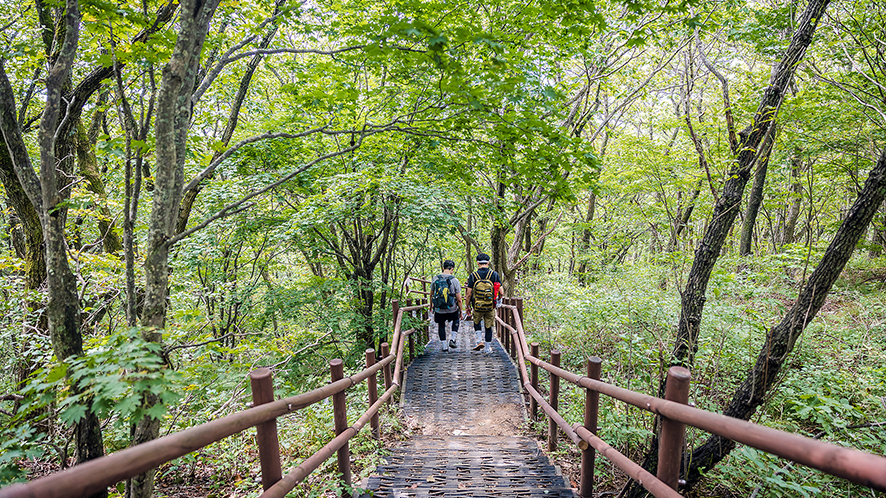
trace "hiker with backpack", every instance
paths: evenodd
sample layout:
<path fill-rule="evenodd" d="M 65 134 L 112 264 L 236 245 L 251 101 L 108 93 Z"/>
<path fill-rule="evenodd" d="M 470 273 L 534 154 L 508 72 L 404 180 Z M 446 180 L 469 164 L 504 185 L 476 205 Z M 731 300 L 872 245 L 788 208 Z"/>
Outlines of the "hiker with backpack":
<path fill-rule="evenodd" d="M 458 331 L 462 306 L 461 285 L 457 278 L 453 275 L 455 264 L 452 260 L 445 260 L 442 266 L 443 272 L 434 278 L 431 285 L 431 299 L 434 310 L 434 320 L 438 325 L 438 335 L 441 342 L 443 351 L 448 351 L 450 347 L 455 349 L 456 345 L 455 337 Z M 445 325 L 447 321 L 452 321 L 452 333 L 448 342 L 446 340 L 446 330 Z"/>
<path fill-rule="evenodd" d="M 487 354 L 492 352 L 491 344 L 493 336 L 495 318 L 494 313 L 501 283 L 498 273 L 489 268 L 490 259 L 487 254 L 481 253 L 476 256 L 478 270 L 470 275 L 466 284 L 466 295 L 467 303 L 466 314 L 472 314 L 472 318 L 475 332 L 478 333 L 478 343 L 474 350 L 483 349 Z M 482 340 L 480 336 L 481 324 L 485 329 L 485 341 L 481 342 Z"/>

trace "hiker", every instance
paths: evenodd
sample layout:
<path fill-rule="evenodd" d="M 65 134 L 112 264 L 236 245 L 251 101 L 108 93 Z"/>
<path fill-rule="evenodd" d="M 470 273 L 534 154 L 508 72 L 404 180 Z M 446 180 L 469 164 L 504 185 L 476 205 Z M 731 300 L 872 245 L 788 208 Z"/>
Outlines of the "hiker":
<path fill-rule="evenodd" d="M 453 260 L 445 260 L 442 265 L 443 271 L 433 279 L 431 287 L 431 298 L 434 309 L 434 320 L 438 325 L 438 335 L 441 342 L 443 351 L 447 351 L 451 348 L 457 348 L 455 337 L 458 331 L 462 306 L 461 285 L 458 279 L 453 275 L 455 264 Z M 452 322 L 451 328 L 452 332 L 448 344 L 446 340 L 446 330 L 445 325 L 448 320 Z"/>
<path fill-rule="evenodd" d="M 499 275 L 489 267 L 490 259 L 487 254 L 479 253 L 476 257 L 478 269 L 469 276 L 466 285 L 466 297 L 467 303 L 466 314 L 471 314 L 473 309 L 472 319 L 475 331 L 478 335 L 478 344 L 473 350 L 477 351 L 481 349 L 487 354 L 492 352 L 491 344 L 493 336 L 495 318 L 494 313 L 501 283 Z M 481 324 L 485 329 L 485 345 L 480 335 Z"/>

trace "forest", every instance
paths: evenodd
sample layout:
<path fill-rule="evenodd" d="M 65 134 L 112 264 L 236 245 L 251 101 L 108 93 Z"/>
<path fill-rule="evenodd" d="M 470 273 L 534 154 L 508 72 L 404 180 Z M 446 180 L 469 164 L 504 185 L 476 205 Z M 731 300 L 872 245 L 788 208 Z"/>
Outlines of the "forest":
<path fill-rule="evenodd" d="M 693 371 L 691 399 L 699 408 L 881 455 L 886 449 L 886 0 L 566 0 L 558 2 L 402 0 L 2 0 L 0 9 L 0 202 L 0 486 L 44 475 L 244 409 L 249 399 L 248 372 L 271 366 L 279 396 L 326 384 L 330 358 L 344 358 L 346 371 L 360 370 L 366 348 L 378 348 L 392 330 L 391 300 L 404 298 L 404 277 L 432 277 L 451 258 L 462 281 L 474 270 L 476 253 L 489 253 L 506 295 L 525 298 L 525 331 L 546 350 L 561 349 L 565 367 L 580 372 L 588 355 L 603 357 L 603 381 L 659 396 L 668 366 L 684 365 Z M 699 431 L 689 431 L 688 496 L 875 496 L 875 492 Z M 261 489 L 253 430 L 224 440 L 109 490 L 111 496 L 256 496 Z M 654 469 L 656 423 L 649 413 L 604 401 L 600 425 L 618 450 Z M 284 458 L 298 461 L 323 446 L 333 432 L 331 406 L 321 403 L 279 421 Z M 357 473 L 365 476 L 406 429 L 390 409 L 381 441 L 361 433 L 352 445 Z M 296 496 L 346 496 L 332 459 L 297 490 Z M 602 490 L 633 497 L 638 491 L 603 458 L 596 460 Z M 575 388 L 560 395 L 569 423 L 580 421 L 584 393 Z M 564 447 L 553 455 L 568 474 L 578 452 Z M 524 431 L 542 438 L 547 425 L 530 423 Z"/>

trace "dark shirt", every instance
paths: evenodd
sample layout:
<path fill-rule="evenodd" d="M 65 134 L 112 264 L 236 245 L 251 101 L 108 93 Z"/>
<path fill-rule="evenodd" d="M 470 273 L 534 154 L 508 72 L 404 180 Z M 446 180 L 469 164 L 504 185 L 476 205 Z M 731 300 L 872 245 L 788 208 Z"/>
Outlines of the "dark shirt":
<path fill-rule="evenodd" d="M 471 273 L 466 283 L 465 287 L 473 289 L 473 287 L 477 279 L 477 275 L 479 274 L 480 279 L 487 279 L 487 278 L 493 282 L 493 284 L 497 282 L 501 284 L 501 281 L 498 273 L 494 271 L 489 268 L 480 268 L 475 273 Z M 492 273 L 491 277 L 487 277 L 490 271 Z"/>

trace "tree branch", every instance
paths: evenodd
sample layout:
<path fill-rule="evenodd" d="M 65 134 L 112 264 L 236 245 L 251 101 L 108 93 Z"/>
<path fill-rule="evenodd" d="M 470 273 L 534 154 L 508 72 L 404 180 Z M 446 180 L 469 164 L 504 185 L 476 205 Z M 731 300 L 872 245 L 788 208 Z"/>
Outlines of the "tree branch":
<path fill-rule="evenodd" d="M 169 353 L 176 350 L 193 348 L 206 345 L 211 343 L 223 341 L 223 340 L 234 337 L 242 337 L 249 336 L 264 335 L 264 332 L 248 333 L 237 333 L 231 332 L 220 337 L 202 342 L 198 343 L 170 346 L 165 347 L 163 351 L 163 356 L 167 357 Z"/>
<path fill-rule="evenodd" d="M 554 222 L 552 227 L 546 232 L 540 236 L 530 249 L 525 256 L 512 265 L 511 268 L 513 270 L 517 269 L 530 255 L 538 251 L 541 246 L 546 238 L 548 236 L 555 230 L 562 219 L 566 211 L 561 211 L 558 217 Z"/>
<path fill-rule="evenodd" d="M 263 188 L 252 191 L 244 197 L 239 200 L 224 207 L 219 211 L 205 220 L 201 223 L 168 239 L 165 244 L 169 247 L 196 232 L 204 228 L 213 222 L 217 220 L 233 214 L 249 207 L 243 207 L 249 200 L 287 182 L 296 176 L 318 163 L 334 157 L 346 154 L 355 150 L 361 146 L 364 137 L 361 135 L 360 139 L 352 146 L 332 153 L 326 154 L 313 160 L 289 174 Z"/>
<path fill-rule="evenodd" d="M 258 35 L 253 35 L 243 39 L 228 50 L 205 76 L 191 98 L 192 104 L 196 104 L 228 63 L 238 59 L 231 59 L 230 55 L 242 48 L 256 39 Z M 283 13 L 278 11 L 273 15 L 265 19 L 254 28 L 256 32 L 262 30 L 269 24 L 277 20 Z"/>
<path fill-rule="evenodd" d="M 589 139 L 589 142 L 593 143 L 606 127 L 611 119 L 623 108 L 631 104 L 641 91 L 661 70 L 665 68 L 676 55 L 691 41 L 691 37 L 687 37 L 674 51 L 674 52 L 660 62 L 657 67 L 652 70 L 646 79 L 645 79 L 625 97 L 623 102 L 617 106 L 609 113 Z"/>
<path fill-rule="evenodd" d="M 814 77 L 819 80 L 829 84 L 839 89 L 847 94 L 864 107 L 876 113 L 880 118 L 882 120 L 880 124 L 883 125 L 886 121 L 886 113 L 876 106 L 865 101 L 853 91 L 843 84 L 834 80 L 825 77 L 814 65 L 810 65 L 815 71 Z"/>
<path fill-rule="evenodd" d="M 721 83 L 724 105 L 724 111 L 729 139 L 730 147 L 734 156 L 738 151 L 738 140 L 736 135 L 734 122 L 729 93 L 729 88 L 728 81 L 709 61 L 706 56 L 701 44 L 698 27 L 694 34 L 697 50 L 704 65 Z"/>
<path fill-rule="evenodd" d="M 323 133 L 329 135 L 354 133 L 350 130 L 346 131 L 327 131 L 327 126 L 312 129 L 297 133 L 273 132 L 269 132 L 251 137 L 243 140 L 228 148 L 190 181 L 182 190 L 183 193 L 194 189 L 203 180 L 209 177 L 220 164 L 241 148 L 247 145 L 263 140 L 283 138 L 291 139 L 300 138 L 317 133 Z"/>

